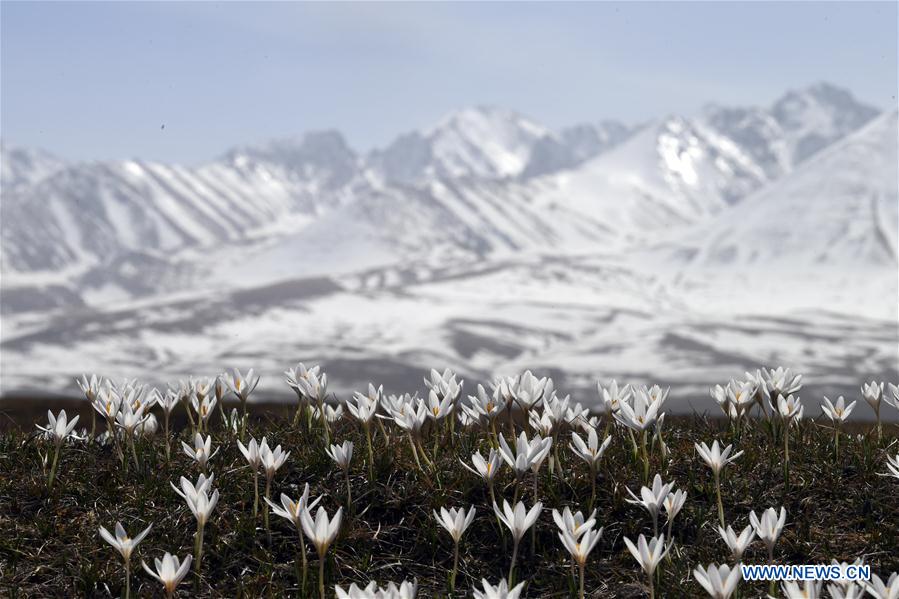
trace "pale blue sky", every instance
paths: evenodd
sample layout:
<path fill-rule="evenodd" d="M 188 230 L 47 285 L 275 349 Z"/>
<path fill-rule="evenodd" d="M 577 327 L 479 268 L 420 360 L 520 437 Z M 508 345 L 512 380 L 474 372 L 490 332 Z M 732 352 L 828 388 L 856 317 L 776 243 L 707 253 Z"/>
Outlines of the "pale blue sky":
<path fill-rule="evenodd" d="M 449 111 L 476 103 L 512 107 L 552 127 L 607 118 L 636 122 L 669 113 L 693 113 L 708 101 L 736 104 L 769 104 L 786 90 L 825 80 L 851 89 L 858 97 L 882 108 L 894 105 L 897 83 L 897 3 L 756 3 L 448 4 L 76 3 L 1 3 L 2 33 L 2 137 L 10 143 L 42 147 L 66 157 L 81 159 L 134 157 L 195 163 L 218 155 L 232 145 L 297 134 L 310 129 L 339 128 L 359 150 L 384 145 L 401 132 L 429 125 Z"/>

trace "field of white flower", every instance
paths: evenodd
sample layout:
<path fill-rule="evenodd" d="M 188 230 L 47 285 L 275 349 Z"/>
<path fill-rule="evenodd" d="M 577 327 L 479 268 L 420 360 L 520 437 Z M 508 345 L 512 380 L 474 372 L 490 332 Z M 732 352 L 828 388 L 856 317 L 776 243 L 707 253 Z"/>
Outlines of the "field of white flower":
<path fill-rule="evenodd" d="M 667 391 L 655 386 L 597 385 L 603 413 L 594 414 L 530 372 L 470 389 L 450 371 L 429 373 L 426 397 L 387 394 L 374 385 L 344 401 L 328 394 L 326 374 L 302 364 L 284 373 L 298 403 L 279 414 L 250 409 L 258 375 L 233 371 L 214 378 L 189 379 L 164 391 L 93 376 L 79 380 L 88 407 L 78 416 L 49 412 L 36 431 L 8 426 L 0 438 L 0 591 L 7 597 L 472 597 L 858 597 L 899 598 L 899 426 L 881 420 L 881 410 L 899 409 L 899 387 L 871 382 L 859 390 L 875 417 L 872 424 L 846 421 L 859 402 L 823 398 L 821 417 L 811 418 L 799 397 L 801 377 L 782 369 L 760 371 L 710 390 L 724 417 L 665 417 Z M 868 582 L 773 583 L 741 580 L 740 564 L 856 563 L 872 567 Z"/>

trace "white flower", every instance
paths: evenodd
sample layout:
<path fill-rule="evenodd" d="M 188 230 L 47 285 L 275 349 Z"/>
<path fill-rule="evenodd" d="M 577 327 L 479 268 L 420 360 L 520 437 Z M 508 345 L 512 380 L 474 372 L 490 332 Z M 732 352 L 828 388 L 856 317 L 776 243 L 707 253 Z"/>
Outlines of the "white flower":
<path fill-rule="evenodd" d="M 644 486 L 641 487 L 639 497 L 628 489 L 626 489 L 633 499 L 627 499 L 626 501 L 632 504 L 643 506 L 650 513 L 654 523 L 654 528 L 657 528 L 658 515 L 664 506 L 664 502 L 674 486 L 674 483 L 663 484 L 660 474 L 656 474 L 651 488 Z"/>
<path fill-rule="evenodd" d="M 180 479 L 181 491 L 170 482 L 170 484 L 177 494 L 183 498 L 188 502 L 195 501 L 200 492 L 206 492 L 210 489 L 214 479 L 214 473 L 208 477 L 204 474 L 200 474 L 196 484 L 192 483 L 186 478 L 182 476 Z"/>
<path fill-rule="evenodd" d="M 142 565 L 145 571 L 163 584 L 167 596 L 171 597 L 177 587 L 185 577 L 189 570 L 193 559 L 191 555 L 187 555 L 182 563 L 178 557 L 166 552 L 161 561 L 158 557 L 154 559 L 156 571 L 154 571 L 142 560 Z"/>
<path fill-rule="evenodd" d="M 61 410 L 56 417 L 48 410 L 47 414 L 48 420 L 48 424 L 45 428 L 37 424 L 37 428 L 40 430 L 58 446 L 62 445 L 65 440 L 70 436 L 74 436 L 72 433 L 79 420 L 78 414 L 69 422 L 65 410 Z"/>
<path fill-rule="evenodd" d="M 818 599 L 821 595 L 822 582 L 818 581 L 806 580 L 803 585 L 795 581 L 783 581 L 781 587 L 786 599 Z"/>
<path fill-rule="evenodd" d="M 111 382 L 105 381 L 104 385 L 100 387 L 99 391 L 92 403 L 92 407 L 109 423 L 113 423 L 121 407 L 122 399 L 112 386 Z"/>
<path fill-rule="evenodd" d="M 516 403 L 524 410 L 529 410 L 533 407 L 545 397 L 551 396 L 553 391 L 553 384 L 552 379 L 545 377 L 539 379 L 532 374 L 529 369 L 522 374 L 514 388 L 510 389 Z"/>
<path fill-rule="evenodd" d="M 260 452 L 260 444 L 252 437 L 251 437 L 246 447 L 239 439 L 237 442 L 238 448 L 247 461 L 250 467 L 254 472 L 259 470 L 262 464 L 262 460 Z M 263 437 L 261 444 L 267 446 L 267 442 L 265 437 Z"/>
<path fill-rule="evenodd" d="M 663 503 L 663 507 L 666 513 L 667 521 L 672 522 L 684 505 L 687 497 L 687 492 L 683 490 L 678 490 L 668 494 Z"/>
<path fill-rule="evenodd" d="M 417 592 L 417 579 L 411 582 L 405 581 L 398 586 L 391 581 L 386 587 L 378 587 L 376 582 L 371 582 L 363 588 L 358 587 L 355 583 L 351 584 L 349 588 L 345 590 L 339 585 L 334 586 L 337 599 L 415 599 Z"/>
<path fill-rule="evenodd" d="M 429 396 L 433 394 L 437 403 L 442 405 L 444 400 L 448 400 L 452 404 L 456 403 L 461 394 L 464 381 L 456 381 L 457 376 L 451 369 L 447 368 L 442 374 L 433 369 L 430 372 L 430 378 L 425 378 L 424 381 L 429 390 Z"/>
<path fill-rule="evenodd" d="M 127 564 L 130 561 L 132 554 L 137 545 L 142 541 L 152 528 L 152 524 L 132 539 L 127 533 L 120 522 L 117 522 L 115 526 L 115 537 L 108 530 L 101 526 L 99 530 L 101 537 L 121 554 Z"/>
<path fill-rule="evenodd" d="M 314 545 L 320 558 L 324 556 L 330 546 L 336 538 L 340 528 L 342 517 L 342 508 L 339 508 L 331 520 L 323 507 L 318 507 L 314 521 L 309 508 L 303 510 L 300 514 L 302 529 L 305 534 Z"/>
<path fill-rule="evenodd" d="M 332 444 L 326 450 L 327 455 L 342 469 L 348 469 L 353 455 L 354 444 L 350 441 L 345 441 L 340 445 Z"/>
<path fill-rule="evenodd" d="M 183 452 L 196 461 L 201 469 L 205 469 L 207 462 L 218 452 L 217 448 L 213 453 L 211 444 L 213 439 L 210 434 L 205 440 L 200 433 L 196 433 L 194 440 L 194 448 L 182 441 Z"/>
<path fill-rule="evenodd" d="M 359 392 L 355 392 L 351 401 L 346 404 L 352 416 L 361 423 L 366 424 L 370 423 L 377 413 L 383 393 L 383 386 L 379 386 L 376 390 L 369 382 L 369 390 L 367 395 L 363 394 Z"/>
<path fill-rule="evenodd" d="M 180 401 L 180 398 L 177 392 L 168 388 L 164 394 L 157 391 L 154 396 L 154 403 L 162 409 L 165 413 L 170 415 L 178 405 Z"/>
<path fill-rule="evenodd" d="M 848 579 L 840 579 L 829 583 L 827 587 L 829 593 L 832 599 L 861 599 L 865 594 L 865 588 L 860 584 Z M 839 562 L 833 559 L 830 564 L 841 567 L 844 573 L 850 564 L 846 562 Z M 862 558 L 858 558 L 851 565 L 859 566 L 864 564 Z"/>
<path fill-rule="evenodd" d="M 502 511 L 495 502 L 493 506 L 497 516 L 509 529 L 516 542 L 520 541 L 525 532 L 534 524 L 539 516 L 542 509 L 542 502 L 537 502 L 528 512 L 524 503 L 520 501 L 514 505 L 514 510 L 504 498 Z"/>
<path fill-rule="evenodd" d="M 561 541 L 572 557 L 575 563 L 583 567 L 590 553 L 600 541 L 603 532 L 603 528 L 596 530 L 592 526 L 581 529 L 578 535 L 573 534 L 570 530 L 564 530 L 558 534 Z"/>
<path fill-rule="evenodd" d="M 191 405 L 200 420 L 204 423 L 208 422 L 209 418 L 212 416 L 217 400 L 213 395 L 203 395 L 200 399 L 196 395 L 191 398 Z"/>
<path fill-rule="evenodd" d="M 890 471 L 891 475 L 899 479 L 899 453 L 894 457 L 887 454 L 887 467 Z"/>
<path fill-rule="evenodd" d="M 884 396 L 884 400 L 891 405 L 897 409 L 899 409 L 899 386 L 889 383 L 888 385 L 888 389 L 890 393 L 890 396 Z"/>
<path fill-rule="evenodd" d="M 448 509 L 441 507 L 439 515 L 436 510 L 433 512 L 436 520 L 445 528 L 452 538 L 455 543 L 458 543 L 463 534 L 473 521 L 475 516 L 475 509 L 473 505 L 466 514 L 463 508 L 457 509 L 452 508 Z"/>
<path fill-rule="evenodd" d="M 750 514 L 750 521 L 758 536 L 765 544 L 769 552 L 773 551 L 774 546 L 782 531 L 785 524 L 786 512 L 785 508 L 781 507 L 779 513 L 772 507 L 764 511 L 761 518 L 757 517 L 753 510 Z"/>
<path fill-rule="evenodd" d="M 715 440 L 710 448 L 703 442 L 700 444 L 694 444 L 696 450 L 716 476 L 720 474 L 721 470 L 727 465 L 736 459 L 745 452 L 740 451 L 732 455 L 733 446 L 729 445 L 722 451 L 717 440 Z"/>
<path fill-rule="evenodd" d="M 587 519 L 581 511 L 572 513 L 567 505 L 561 513 L 555 509 L 552 510 L 552 515 L 555 523 L 562 532 L 570 534 L 573 538 L 577 539 L 588 530 L 594 526 L 596 522 L 595 518 L 596 510 L 594 509 Z"/>
<path fill-rule="evenodd" d="M 628 383 L 619 389 L 617 381 L 613 378 L 608 387 L 604 387 L 599 383 L 597 383 L 597 388 L 600 396 L 606 408 L 607 413 L 612 414 L 616 413 L 619 409 L 621 402 L 629 402 L 632 392 L 631 386 Z"/>
<path fill-rule="evenodd" d="M 738 537 L 732 527 L 728 526 L 726 530 L 718 526 L 718 532 L 730 550 L 733 557 L 734 562 L 738 563 L 742 561 L 742 556 L 748 546 L 755 539 L 756 533 L 754 527 L 751 525 L 744 528 Z"/>
<path fill-rule="evenodd" d="M 664 534 L 657 538 L 653 536 L 647 544 L 646 538 L 641 533 L 635 545 L 629 538 L 625 537 L 623 539 L 629 551 L 647 575 L 652 577 L 658 565 L 667 553 L 671 546 L 666 548 L 664 542 Z"/>
<path fill-rule="evenodd" d="M 899 573 L 893 572 L 886 583 L 877 575 L 872 573 L 870 580 L 861 582 L 870 595 L 877 599 L 895 599 L 899 598 Z"/>
<path fill-rule="evenodd" d="M 600 446 L 596 430 L 592 427 L 587 430 L 588 438 L 586 443 L 576 432 L 572 432 L 572 441 L 570 444 L 572 451 L 594 469 L 598 465 L 604 453 L 610 445 L 612 438 L 608 435 Z"/>
<path fill-rule="evenodd" d="M 793 375 L 789 368 L 778 367 L 777 369 L 762 369 L 759 377 L 760 381 L 764 383 L 770 396 L 776 396 L 780 395 L 787 396 L 798 392 L 801 388 L 802 375 Z"/>
<path fill-rule="evenodd" d="M 90 379 L 88 379 L 86 374 L 82 374 L 81 379 L 76 379 L 76 382 L 88 401 L 92 403 L 98 395 L 103 381 L 102 377 L 98 378 L 96 374 L 91 375 Z"/>
<path fill-rule="evenodd" d="M 482 586 L 483 590 L 473 589 L 474 599 L 519 599 L 524 586 L 526 582 L 521 582 L 510 589 L 505 579 L 501 580 L 497 585 L 491 585 L 486 579 L 482 579 Z"/>
<path fill-rule="evenodd" d="M 115 425 L 124 430 L 129 435 L 134 435 L 139 426 L 143 425 L 148 416 L 144 415 L 144 410 L 147 404 L 140 404 L 136 409 L 132 408 L 133 403 L 123 402 L 120 410 L 115 417 Z"/>
<path fill-rule="evenodd" d="M 472 461 L 474 468 L 469 466 L 460 460 L 460 463 L 467 469 L 482 478 L 485 482 L 490 483 L 494 479 L 502 464 L 501 457 L 495 449 L 491 448 L 487 460 L 479 452 L 472 454 Z"/>
<path fill-rule="evenodd" d="M 864 399 L 871 407 L 874 412 L 879 416 L 881 403 L 883 396 L 884 382 L 878 383 L 874 380 L 869 383 L 863 384 L 861 388 L 862 395 Z"/>
<path fill-rule="evenodd" d="M 312 401 L 323 401 L 327 393 L 327 375 L 323 373 L 320 374 L 320 366 L 317 365 L 307 369 L 301 361 L 295 369 L 290 369 L 285 371 L 286 381 L 289 386 L 294 389 L 298 397 L 307 402 Z"/>
<path fill-rule="evenodd" d="M 260 377 L 254 373 L 254 369 L 251 368 L 244 377 L 238 369 L 233 369 L 231 373 L 223 375 L 225 382 L 233 393 L 243 402 L 247 400 L 249 396 L 255 389 L 260 381 Z"/>
<path fill-rule="evenodd" d="M 516 447 L 514 452 L 500 434 L 499 438 L 500 452 L 502 457 L 516 473 L 520 477 L 530 469 L 537 470 L 549 453 L 552 443 L 552 438 L 543 438 L 537 434 L 529 441 L 525 432 L 523 430 L 516 441 Z"/>
<path fill-rule="evenodd" d="M 279 506 L 266 497 L 264 499 L 272 509 L 273 513 L 292 522 L 298 530 L 302 530 L 302 521 L 301 516 L 304 510 L 315 508 L 320 501 L 321 497 L 316 498 L 313 502 L 309 502 L 310 486 L 306 482 L 303 493 L 297 501 L 292 500 L 288 495 L 282 493 L 280 497 L 281 505 Z"/>
<path fill-rule="evenodd" d="M 203 528 L 208 521 L 211 514 L 215 508 L 219 498 L 219 494 L 218 490 L 214 490 L 211 496 L 207 495 L 206 489 L 198 489 L 195 495 L 186 495 L 185 498 L 188 507 L 196 519 L 199 528 Z"/>
<path fill-rule="evenodd" d="M 657 400 L 653 400 L 649 390 L 642 388 L 638 388 L 632 397 L 632 404 L 624 401 L 619 401 L 619 410 L 612 413 L 616 420 L 627 427 L 637 432 L 642 432 L 652 427 L 660 417 L 660 410 L 664 400 L 659 395 Z"/>
<path fill-rule="evenodd" d="M 326 421 L 329 423 L 334 423 L 342 419 L 344 415 L 344 408 L 342 403 L 335 406 L 332 406 L 328 404 L 323 404 L 323 408 Z M 321 413 L 318 407 L 313 407 L 313 417 L 316 421 L 321 419 Z"/>
<path fill-rule="evenodd" d="M 736 589 L 741 579 L 741 569 L 737 567 L 732 568 L 727 565 L 722 565 L 710 564 L 706 570 L 701 565 L 693 570 L 694 576 L 699 583 L 713 599 L 729 599 Z"/>
<path fill-rule="evenodd" d="M 831 400 L 824 395 L 822 407 L 822 412 L 830 418 L 835 423 L 839 422 L 841 423 L 846 421 L 851 413 L 857 402 L 854 401 L 846 407 L 843 396 L 839 396 L 835 404 L 830 401 Z"/>
<path fill-rule="evenodd" d="M 396 425 L 412 434 L 413 436 L 418 437 L 425 423 L 431 415 L 429 413 L 424 401 L 419 398 L 410 396 L 406 394 L 403 396 L 391 396 L 386 402 L 385 408 L 393 419 Z"/>
<path fill-rule="evenodd" d="M 777 395 L 777 406 L 772 405 L 772 409 L 776 411 L 784 421 L 788 424 L 795 420 L 800 420 L 803 416 L 804 409 L 798 397 L 794 397 L 792 394 L 786 397 L 782 395 Z"/>
<path fill-rule="evenodd" d="M 470 407 L 463 403 L 461 407 L 463 411 L 471 417 L 479 422 L 483 421 L 488 427 L 505 408 L 505 403 L 498 398 L 498 386 L 494 391 L 492 395 L 488 395 L 483 386 L 479 384 L 477 387 L 477 396 L 468 395 L 468 399 L 470 403 Z"/>
<path fill-rule="evenodd" d="M 268 479 L 272 479 L 275 473 L 286 461 L 291 452 L 284 452 L 279 444 L 274 450 L 270 449 L 264 438 L 259 448 L 259 454 L 262 467 Z"/>

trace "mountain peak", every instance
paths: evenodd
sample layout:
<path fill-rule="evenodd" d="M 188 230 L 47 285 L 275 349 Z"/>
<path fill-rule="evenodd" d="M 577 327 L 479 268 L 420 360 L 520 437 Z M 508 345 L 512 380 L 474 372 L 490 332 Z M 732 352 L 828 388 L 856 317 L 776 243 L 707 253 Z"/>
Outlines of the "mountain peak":
<path fill-rule="evenodd" d="M 358 166 L 358 158 L 341 133 L 335 130 L 321 130 L 307 132 L 301 136 L 276 139 L 262 144 L 235 148 L 225 154 L 224 162 L 238 169 L 253 169 L 259 166 L 273 166 L 306 178 L 313 177 L 322 180 L 327 186 L 338 186 L 344 184 L 356 174 Z"/>

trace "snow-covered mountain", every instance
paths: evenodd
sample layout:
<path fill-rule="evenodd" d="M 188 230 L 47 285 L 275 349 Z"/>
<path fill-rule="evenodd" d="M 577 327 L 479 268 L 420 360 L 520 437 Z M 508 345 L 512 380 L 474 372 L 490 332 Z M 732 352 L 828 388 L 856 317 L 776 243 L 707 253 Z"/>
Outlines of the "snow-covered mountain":
<path fill-rule="evenodd" d="M 0 179 L 5 193 L 17 188 L 35 184 L 64 166 L 64 161 L 57 157 L 42 150 L 17 147 L 9 147 L 4 143 L 0 143 Z"/>
<path fill-rule="evenodd" d="M 605 364 L 604 374 L 704 384 L 771 360 L 806 366 L 839 387 L 861 372 L 876 374 L 896 365 L 895 344 L 884 344 L 883 319 L 895 315 L 896 227 L 896 112 L 881 115 L 840 89 L 821 84 L 789 93 L 769 107 L 707 107 L 695 116 L 672 115 L 633 127 L 607 120 L 554 131 L 510 110 L 480 107 L 463 110 L 368 154 L 356 153 L 337 132 L 329 131 L 234 148 L 208 164 L 190 167 L 135 160 L 69 164 L 42 153 L 2 147 L 3 390 L 22 387 L 45 372 L 62 385 L 81 369 L 136 375 L 213 368 L 244 361 L 276 369 L 276 357 L 293 356 L 327 360 L 341 376 L 404 380 L 416 369 L 447 364 L 481 377 L 525 367 L 543 367 L 577 387 L 588 389 L 595 364 Z M 844 346 L 821 346 L 849 329 L 858 335 Z M 301 331 L 299 342 L 284 331 Z"/>
<path fill-rule="evenodd" d="M 897 188 L 899 157 L 897 153 L 897 112 L 893 110 L 880 116 L 849 136 L 819 152 L 776 183 L 750 196 L 705 228 L 711 232 L 694 260 L 743 270 L 756 263 L 771 265 L 786 261 L 793 266 L 831 265 L 852 268 L 870 265 L 898 264 L 896 227 L 899 222 Z"/>

